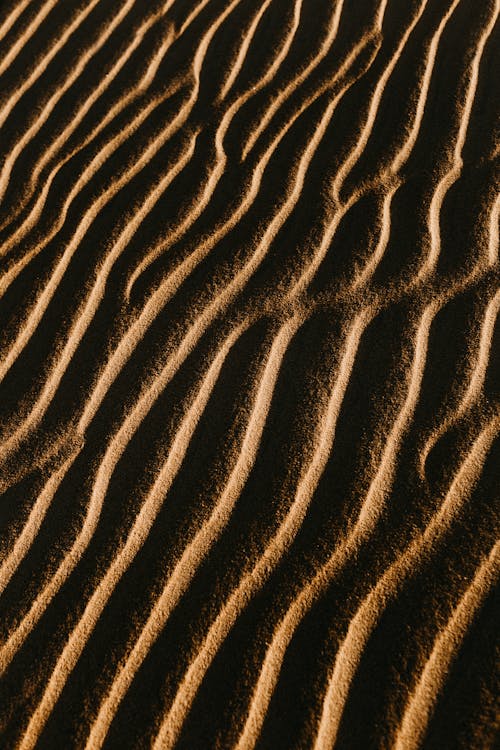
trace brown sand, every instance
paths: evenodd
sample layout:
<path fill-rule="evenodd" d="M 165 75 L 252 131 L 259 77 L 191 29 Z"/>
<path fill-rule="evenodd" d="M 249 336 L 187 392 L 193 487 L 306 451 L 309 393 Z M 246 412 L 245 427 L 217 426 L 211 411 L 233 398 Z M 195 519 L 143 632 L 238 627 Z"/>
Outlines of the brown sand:
<path fill-rule="evenodd" d="M 315 748 L 464 748 L 493 748 L 500 732 L 494 606 L 500 571 L 498 466 L 500 445 L 498 108 L 492 86 L 498 59 L 500 0 L 292 0 L 90 0 L 11 0 L 0 8 L 0 354 L 0 524 L 0 746 L 8 748 Z"/>

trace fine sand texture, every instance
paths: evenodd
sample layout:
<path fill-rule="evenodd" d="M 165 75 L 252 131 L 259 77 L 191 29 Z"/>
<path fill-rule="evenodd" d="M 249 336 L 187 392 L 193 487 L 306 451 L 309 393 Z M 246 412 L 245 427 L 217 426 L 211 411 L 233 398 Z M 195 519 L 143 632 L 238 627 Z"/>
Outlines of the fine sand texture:
<path fill-rule="evenodd" d="M 0 3 L 0 749 L 39 750 L 490 750 L 500 747 L 500 0 L 5 0 Z"/>

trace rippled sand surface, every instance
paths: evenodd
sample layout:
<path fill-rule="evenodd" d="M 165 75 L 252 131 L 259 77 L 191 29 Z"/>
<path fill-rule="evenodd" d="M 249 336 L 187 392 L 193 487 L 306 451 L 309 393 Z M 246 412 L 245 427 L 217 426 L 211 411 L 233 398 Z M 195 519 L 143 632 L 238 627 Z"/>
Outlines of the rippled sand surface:
<path fill-rule="evenodd" d="M 500 0 L 6 0 L 0 7 L 0 736 L 1 748 L 239 750 L 488 750 L 500 741 L 498 598 L 500 571 L 500 290 L 499 279 L 500 150 L 499 111 Z"/>

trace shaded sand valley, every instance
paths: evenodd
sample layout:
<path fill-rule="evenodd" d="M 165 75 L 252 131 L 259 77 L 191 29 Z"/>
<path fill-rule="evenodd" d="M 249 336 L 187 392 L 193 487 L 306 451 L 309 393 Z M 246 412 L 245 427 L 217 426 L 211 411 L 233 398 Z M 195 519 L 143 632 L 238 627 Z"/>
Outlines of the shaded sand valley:
<path fill-rule="evenodd" d="M 487 750 L 500 742 L 498 599 L 500 568 L 500 441 L 499 108 L 500 0 L 5 0 L 0 15 L 0 747 L 18 750 L 76 748 L 212 750 Z"/>

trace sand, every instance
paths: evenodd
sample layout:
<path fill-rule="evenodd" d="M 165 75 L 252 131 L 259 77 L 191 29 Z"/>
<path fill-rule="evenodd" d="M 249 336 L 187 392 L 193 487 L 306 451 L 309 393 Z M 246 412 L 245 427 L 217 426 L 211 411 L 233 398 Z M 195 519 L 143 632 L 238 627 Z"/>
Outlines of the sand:
<path fill-rule="evenodd" d="M 153 0 L 9 0 L 0 7 L 0 743 L 5 748 L 303 749 L 476 749 L 495 748 L 500 730 L 498 638 L 495 613 L 500 572 L 500 423 L 499 150 L 495 71 L 498 66 L 500 0 Z"/>

